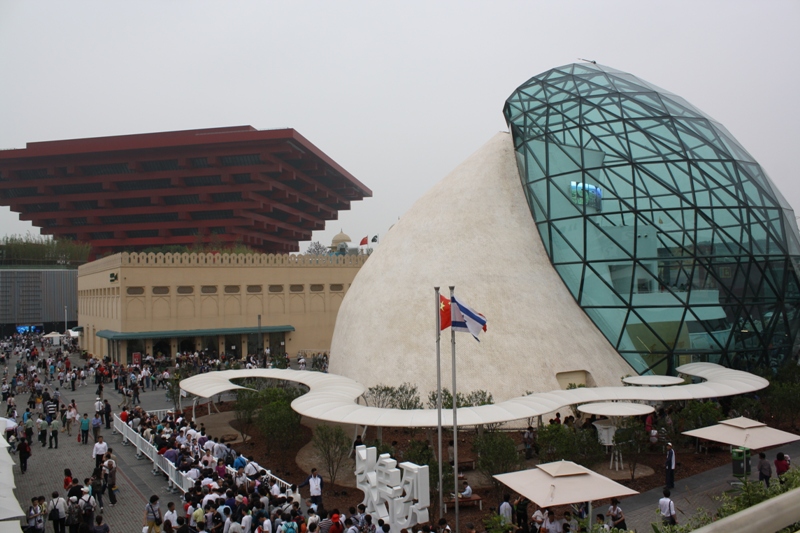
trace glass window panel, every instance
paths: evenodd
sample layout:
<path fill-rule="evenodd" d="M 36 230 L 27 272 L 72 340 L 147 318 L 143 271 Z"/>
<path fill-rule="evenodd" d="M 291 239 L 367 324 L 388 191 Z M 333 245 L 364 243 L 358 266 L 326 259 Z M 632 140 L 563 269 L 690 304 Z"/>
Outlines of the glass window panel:
<path fill-rule="evenodd" d="M 582 259 L 579 253 L 574 246 L 569 240 L 569 235 L 562 235 L 556 228 L 551 225 L 550 231 L 550 235 L 552 243 L 552 249 L 551 251 L 553 264 L 577 262 L 581 262 Z"/>

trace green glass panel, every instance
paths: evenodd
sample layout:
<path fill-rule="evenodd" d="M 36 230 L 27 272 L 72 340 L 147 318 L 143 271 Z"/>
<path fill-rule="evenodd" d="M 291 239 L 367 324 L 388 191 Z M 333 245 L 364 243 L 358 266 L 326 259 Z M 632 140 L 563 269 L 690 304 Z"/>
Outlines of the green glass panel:
<path fill-rule="evenodd" d="M 791 207 L 760 167 L 724 127 L 682 99 L 632 75 L 594 64 L 573 64 L 528 79 L 508 100 L 504 111 L 514 138 L 523 183 L 532 182 L 524 191 L 549 256 L 565 284 L 603 334 L 638 371 L 664 372 L 683 355 L 724 364 L 773 366 L 789 357 L 800 327 L 800 280 L 793 265 L 800 260 L 800 233 Z"/>

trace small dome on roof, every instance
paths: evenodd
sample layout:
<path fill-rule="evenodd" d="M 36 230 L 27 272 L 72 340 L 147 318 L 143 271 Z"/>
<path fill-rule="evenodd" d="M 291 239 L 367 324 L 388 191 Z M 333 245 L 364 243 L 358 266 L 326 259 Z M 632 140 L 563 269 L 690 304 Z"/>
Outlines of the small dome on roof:
<path fill-rule="evenodd" d="M 352 242 L 351 238 L 341 231 L 332 239 L 331 246 L 333 248 L 338 248 L 339 244 Z"/>

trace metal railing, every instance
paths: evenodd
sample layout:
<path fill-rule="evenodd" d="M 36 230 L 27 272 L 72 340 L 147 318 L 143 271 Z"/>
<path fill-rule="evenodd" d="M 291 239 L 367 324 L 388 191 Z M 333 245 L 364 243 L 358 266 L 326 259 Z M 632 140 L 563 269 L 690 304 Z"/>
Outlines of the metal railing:
<path fill-rule="evenodd" d="M 167 491 L 172 492 L 178 490 L 185 493 L 195 485 L 195 480 L 181 472 L 171 461 L 158 453 L 158 449 L 149 441 L 122 421 L 115 413 L 113 419 L 114 431 L 122 436 L 124 446 L 132 445 L 137 449 L 136 458 L 140 459 L 146 457 L 153 463 L 153 472 L 156 476 L 160 471 L 167 476 L 168 482 Z M 273 480 L 284 488 L 288 488 L 292 485 L 272 474 L 270 470 L 262 468 L 258 463 L 253 463 L 259 472 L 266 471 L 266 480 Z M 147 412 L 160 420 L 167 414 L 168 409 Z M 232 475 L 236 475 L 236 470 L 226 465 L 226 471 Z"/>

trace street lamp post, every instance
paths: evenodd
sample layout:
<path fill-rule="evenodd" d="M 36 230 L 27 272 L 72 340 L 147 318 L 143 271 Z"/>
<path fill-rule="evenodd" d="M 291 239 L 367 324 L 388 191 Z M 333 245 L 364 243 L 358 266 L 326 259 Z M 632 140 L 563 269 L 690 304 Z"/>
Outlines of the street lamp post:
<path fill-rule="evenodd" d="M 258 339 L 257 344 L 258 354 L 258 358 L 260 358 L 264 357 L 263 351 L 262 349 L 262 345 L 261 322 L 261 316 L 259 313 L 258 318 Z M 265 368 L 266 366 L 266 360 L 264 366 Z"/>

